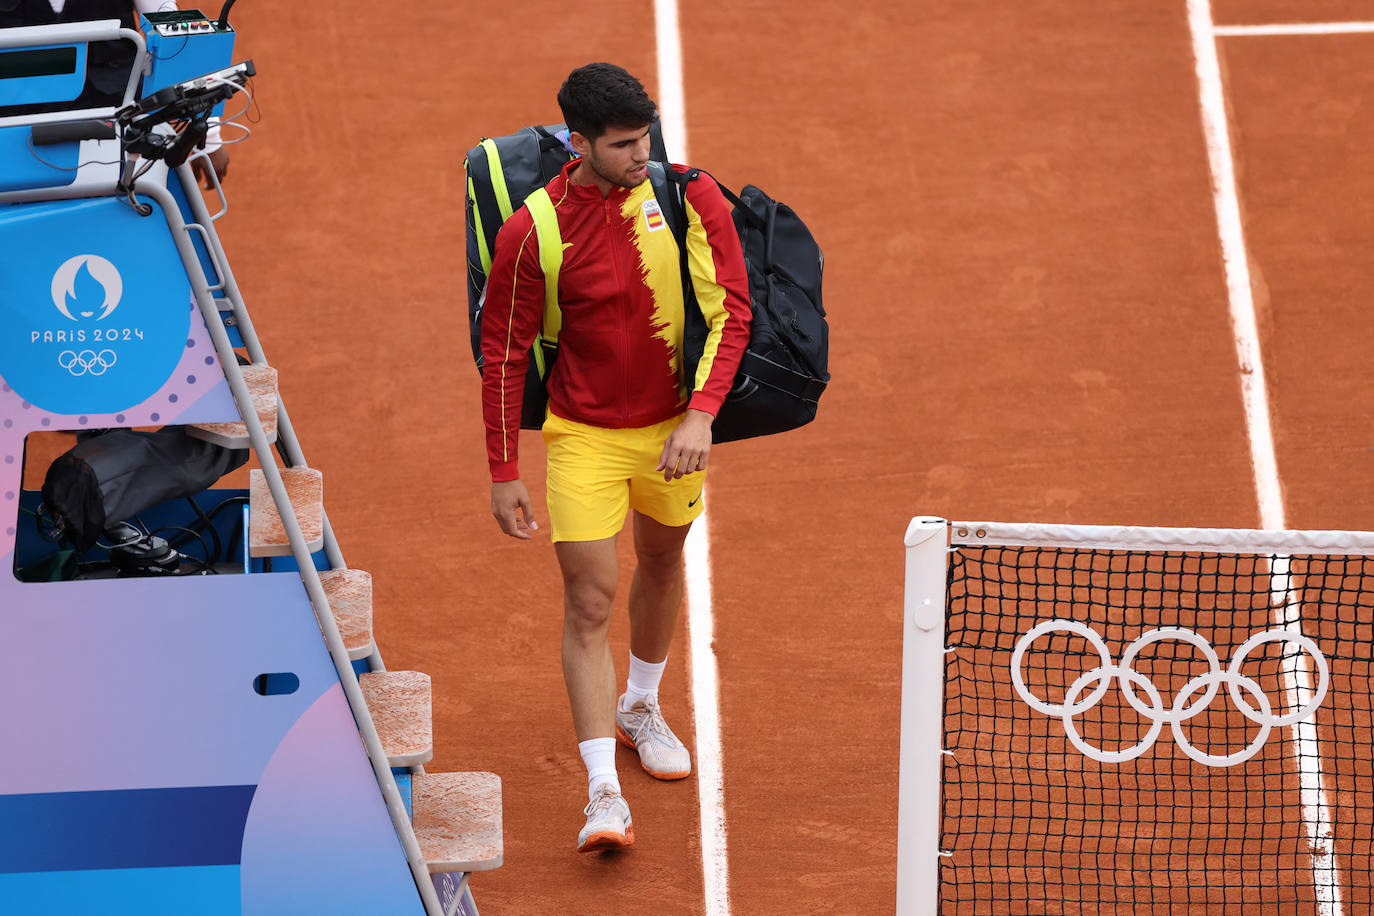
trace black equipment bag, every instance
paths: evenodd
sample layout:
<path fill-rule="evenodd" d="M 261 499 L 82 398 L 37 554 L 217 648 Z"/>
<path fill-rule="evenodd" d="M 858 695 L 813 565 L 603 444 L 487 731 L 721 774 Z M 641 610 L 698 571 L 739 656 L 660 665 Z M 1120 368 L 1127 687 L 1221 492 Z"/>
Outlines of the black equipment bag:
<path fill-rule="evenodd" d="M 718 182 L 721 191 L 734 207 L 732 217 L 741 242 L 749 280 L 752 315 L 750 338 L 731 389 L 712 426 L 713 442 L 725 442 L 782 432 L 805 425 L 815 418 L 820 397 L 828 383 L 828 327 L 822 300 L 823 254 L 806 225 L 791 208 L 749 184 L 738 197 Z M 650 163 L 650 177 L 680 249 L 684 295 L 689 305 L 685 310 L 684 371 L 690 387 L 705 346 L 708 328 L 695 300 L 686 256 L 686 186 L 703 173 L 695 168 L 681 175 L 670 168 L 659 169 Z"/>
<path fill-rule="evenodd" d="M 471 346 L 479 373 L 483 368 L 481 349 L 481 326 L 485 287 L 500 226 L 512 215 L 532 192 L 547 185 L 571 159 L 576 158 L 558 135 L 567 129 L 564 123 L 546 126 L 531 126 L 504 137 L 484 139 L 466 153 L 465 168 L 467 179 L 466 212 L 467 282 Z M 541 429 L 547 401 L 546 379 L 557 355 L 556 342 L 537 341 L 535 347 L 543 347 L 542 359 L 531 358 L 526 378 L 521 428 Z M 650 128 L 650 158 L 666 162 L 667 156 L 659 122 L 655 121 Z M 544 374 L 538 370 L 542 361 Z"/>
<path fill-rule="evenodd" d="M 62 521 L 67 539 L 81 554 L 93 546 L 105 529 L 163 501 L 201 493 L 231 471 L 246 464 L 252 452 L 246 449 L 230 449 L 191 437 L 182 426 L 171 426 L 150 432 L 119 428 L 84 438 L 50 464 L 41 490 L 44 508 Z"/>

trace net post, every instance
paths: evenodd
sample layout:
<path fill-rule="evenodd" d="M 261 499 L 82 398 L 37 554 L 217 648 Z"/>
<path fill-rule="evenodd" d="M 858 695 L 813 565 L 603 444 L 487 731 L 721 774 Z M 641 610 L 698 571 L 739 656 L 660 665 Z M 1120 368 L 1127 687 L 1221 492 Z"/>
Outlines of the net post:
<path fill-rule="evenodd" d="M 900 916 L 926 916 L 938 910 L 943 687 L 944 673 L 944 634 L 949 523 L 942 518 L 917 516 L 911 520 L 904 538 L 906 549 L 903 630 L 896 913 Z"/>

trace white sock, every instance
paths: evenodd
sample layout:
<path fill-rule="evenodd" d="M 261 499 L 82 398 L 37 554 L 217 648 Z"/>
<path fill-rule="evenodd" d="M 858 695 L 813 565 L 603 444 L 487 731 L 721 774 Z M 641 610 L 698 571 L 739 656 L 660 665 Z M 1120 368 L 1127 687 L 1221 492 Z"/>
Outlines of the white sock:
<path fill-rule="evenodd" d="M 658 690 L 666 665 L 666 658 L 658 663 L 648 663 L 631 654 L 626 689 L 621 705 L 622 711 L 627 711 L 634 703 L 651 696 L 656 698 Z"/>
<path fill-rule="evenodd" d="M 601 784 L 608 783 L 618 794 L 621 790 L 615 764 L 616 739 L 612 737 L 589 739 L 578 744 L 580 754 L 588 772 L 588 791 L 589 799 Z"/>

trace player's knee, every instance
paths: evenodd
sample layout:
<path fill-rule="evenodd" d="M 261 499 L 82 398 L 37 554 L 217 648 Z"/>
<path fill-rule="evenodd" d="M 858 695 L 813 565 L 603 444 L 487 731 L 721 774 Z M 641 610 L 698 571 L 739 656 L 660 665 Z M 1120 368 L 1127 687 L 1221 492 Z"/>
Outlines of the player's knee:
<path fill-rule="evenodd" d="M 587 634 L 594 634 L 605 630 L 609 623 L 613 606 L 613 593 L 609 593 L 603 588 L 594 584 L 569 586 L 565 591 L 565 625 L 576 632 Z"/>
<path fill-rule="evenodd" d="M 655 544 L 636 544 L 636 554 L 638 570 L 641 574 L 667 580 L 681 576 L 683 569 L 683 547 L 681 543 L 659 545 Z"/>

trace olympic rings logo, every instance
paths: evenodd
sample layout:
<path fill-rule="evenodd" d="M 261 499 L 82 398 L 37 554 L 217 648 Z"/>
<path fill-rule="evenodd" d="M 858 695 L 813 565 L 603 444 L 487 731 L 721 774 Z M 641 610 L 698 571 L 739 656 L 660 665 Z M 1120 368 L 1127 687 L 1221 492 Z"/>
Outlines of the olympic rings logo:
<path fill-rule="evenodd" d="M 70 350 L 63 350 L 58 356 L 57 360 L 60 367 L 68 371 L 75 377 L 87 374 L 94 376 L 102 375 L 115 365 L 116 359 L 116 353 L 109 349 L 103 349 L 97 353 L 87 348 L 77 353 Z"/>
<path fill-rule="evenodd" d="M 1011 657 L 1012 682 L 1019 696 L 1033 709 L 1045 715 L 1060 718 L 1070 743 L 1086 756 L 1101 763 L 1121 763 L 1135 758 L 1148 751 L 1168 723 L 1175 742 L 1194 760 L 1208 766 L 1227 767 L 1247 761 L 1265 744 L 1272 728 L 1292 725 L 1311 716 L 1324 700 L 1329 680 L 1328 663 L 1312 639 L 1291 630 L 1273 629 L 1253 635 L 1239 648 L 1226 669 L 1222 670 L 1217 653 L 1207 640 L 1189 629 L 1173 627 L 1148 630 L 1128 646 L 1119 664 L 1115 664 L 1101 636 L 1086 625 L 1070 620 L 1048 620 L 1037 625 L 1018 640 Z M 1270 700 L 1257 682 L 1239 672 L 1245 660 L 1257 646 L 1277 640 L 1295 644 L 1312 657 L 1319 677 L 1311 698 L 1292 714 L 1275 716 Z M 1048 703 L 1031 694 L 1022 677 L 1021 664 L 1025 651 L 1038 637 L 1053 632 L 1071 633 L 1086 639 L 1099 656 L 1101 664 L 1078 677 L 1066 691 L 1062 704 Z M 1088 744 L 1080 735 L 1073 718 L 1095 706 L 1107 692 L 1115 678 L 1129 705 L 1152 725 L 1136 745 L 1111 752 Z M 1234 704 L 1244 717 L 1259 726 L 1258 733 L 1246 748 L 1230 755 L 1211 755 L 1190 744 L 1181 726 L 1207 708 L 1224 683 Z M 1130 666 L 1143 648 L 1160 640 L 1178 640 L 1195 646 L 1207 661 L 1208 671 L 1187 681 L 1167 708 L 1155 684 Z M 1137 688 L 1147 697 L 1148 704 L 1140 698 Z M 1243 696 L 1244 692 L 1254 701 L 1254 707 Z"/>

